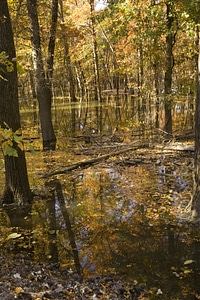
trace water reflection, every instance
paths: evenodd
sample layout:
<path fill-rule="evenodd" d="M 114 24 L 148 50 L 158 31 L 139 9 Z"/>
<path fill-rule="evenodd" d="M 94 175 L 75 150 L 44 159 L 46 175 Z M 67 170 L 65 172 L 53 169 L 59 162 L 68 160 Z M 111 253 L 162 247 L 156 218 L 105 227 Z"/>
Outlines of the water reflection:
<path fill-rule="evenodd" d="M 142 99 L 132 95 L 123 94 L 119 96 L 105 94 L 102 103 L 90 100 L 71 103 L 66 102 L 59 98 L 54 100 L 52 109 L 52 113 L 54 126 L 57 136 L 62 139 L 66 136 L 70 136 L 81 133 L 85 128 L 93 130 L 97 133 L 102 134 L 111 134 L 115 127 L 119 126 L 123 132 L 131 131 L 133 137 L 137 138 L 142 136 L 151 139 L 156 136 L 160 136 L 162 132 L 161 128 L 163 127 L 164 121 L 164 114 L 162 102 L 162 98 L 159 99 L 160 103 L 159 112 L 153 98 L 148 101 L 145 110 L 142 104 Z M 173 129 L 175 133 L 178 129 L 180 132 L 189 128 L 193 128 L 193 109 L 192 107 L 193 99 L 181 97 L 174 100 L 174 106 L 172 110 L 173 122 Z M 26 134 L 26 128 L 33 128 L 32 133 L 32 137 L 36 137 L 40 133 L 39 122 L 37 116 L 35 106 L 30 110 L 30 105 L 26 106 L 25 103 L 22 103 L 21 110 L 22 127 Z"/>
<path fill-rule="evenodd" d="M 102 141 L 105 134 L 112 134 L 114 129 L 118 124 L 124 131 L 131 130 L 131 139 L 138 139 L 146 135 L 151 140 L 149 127 L 154 130 L 156 111 L 152 108 L 152 114 L 148 116 L 138 110 L 138 105 L 136 97 L 127 96 L 116 100 L 113 96 L 105 97 L 102 107 L 93 103 L 76 103 L 73 108 L 65 103 L 54 108 L 54 120 L 57 132 L 61 138 L 59 144 L 60 149 L 54 153 L 37 153 L 34 159 L 28 152 L 27 156 L 31 185 L 36 187 L 39 192 L 30 210 L 22 216 L 22 220 L 31 220 L 28 227 L 24 227 L 20 220 L 15 218 L 16 214 L 11 214 L 10 210 L 0 211 L 1 251 L 10 253 L 23 250 L 32 253 L 33 261 L 57 262 L 61 268 L 71 268 L 86 276 L 91 276 L 95 274 L 119 274 L 130 280 L 146 285 L 150 292 L 150 299 L 195 299 L 194 291 L 199 292 L 200 268 L 199 264 L 200 244 L 199 230 L 187 223 L 183 215 L 183 211 L 190 198 L 192 182 L 191 172 L 186 167 L 188 159 L 184 157 L 186 164 L 169 163 L 166 155 L 161 154 L 157 157 L 152 157 L 147 164 L 143 163 L 145 155 L 145 148 L 139 156 L 132 154 L 131 159 L 127 159 L 125 165 L 119 160 L 111 159 L 104 164 L 82 170 L 66 175 L 62 175 L 49 182 L 39 177 L 39 172 L 49 172 L 55 168 L 62 168 L 78 159 L 73 154 L 76 144 L 68 138 L 71 133 L 81 134 L 86 127 L 95 132 L 101 133 L 102 140 L 90 139 L 95 149 Z M 185 116 L 187 107 L 175 106 L 174 113 L 176 123 L 181 113 Z M 25 111 L 23 123 L 36 120 L 31 111 Z M 11 232 L 23 234 L 19 239 L 6 239 Z M 80 155 L 87 154 L 85 142 L 80 148 Z M 38 137 L 38 131 L 33 130 L 34 134 Z M 157 295 L 158 289 L 163 294 Z"/>
<path fill-rule="evenodd" d="M 192 299 L 193 291 L 198 288 L 197 283 L 199 279 L 199 231 L 194 229 L 185 222 L 179 222 L 178 213 L 181 213 L 181 203 L 189 200 L 186 189 L 190 190 L 190 184 L 181 170 L 165 165 L 164 174 L 165 180 L 161 181 L 164 173 L 160 173 L 160 165 L 139 165 L 129 168 L 116 166 L 108 162 L 107 166 L 91 167 L 73 175 L 62 175 L 62 185 L 57 179 L 46 183 L 46 188 L 49 193 L 48 199 L 36 199 L 32 207 L 32 224 L 30 240 L 32 248 L 27 248 L 27 243 L 20 242 L 17 246 L 18 252 L 20 247 L 32 252 L 33 259 L 37 261 L 53 261 L 59 263 L 60 267 L 76 269 L 81 274 L 83 269 L 84 276 L 90 276 L 94 274 L 120 274 L 132 281 L 145 284 L 154 296 L 159 288 L 163 293 L 161 299 Z M 18 240 L 11 240 L 2 246 L 12 252 Z M 1 216 L 1 225 L 5 216 L 2 211 Z M 181 187 L 178 191 L 175 187 Z"/>

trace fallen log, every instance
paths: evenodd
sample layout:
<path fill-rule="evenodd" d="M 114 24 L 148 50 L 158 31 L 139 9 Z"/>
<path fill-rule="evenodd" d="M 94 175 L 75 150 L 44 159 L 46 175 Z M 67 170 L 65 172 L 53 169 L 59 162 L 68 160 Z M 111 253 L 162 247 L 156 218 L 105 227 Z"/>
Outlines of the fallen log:
<path fill-rule="evenodd" d="M 76 163 L 72 164 L 65 168 L 60 170 L 56 170 L 47 174 L 43 174 L 42 177 L 44 178 L 48 178 L 55 175 L 65 174 L 71 171 L 75 170 L 79 168 L 86 168 L 92 165 L 94 165 L 101 162 L 102 161 L 129 151 L 138 149 L 139 148 L 144 148 L 149 147 L 150 149 L 150 146 L 148 142 L 140 142 L 136 141 L 132 143 L 126 146 L 129 146 L 120 150 L 116 151 L 106 154 L 87 160 L 80 161 Z M 176 150 L 183 151 L 194 151 L 194 147 L 193 146 L 185 145 L 177 144 L 179 145 L 167 145 L 163 146 L 157 145 L 152 148 L 157 149 L 171 151 L 178 151 Z M 136 142 L 138 144 L 134 146 L 133 146 Z"/>
<path fill-rule="evenodd" d="M 129 147 L 133 144 L 136 144 L 134 143 L 127 144 L 123 143 L 119 143 L 117 144 L 106 145 L 100 146 L 94 146 L 85 148 L 74 149 L 73 152 L 77 155 L 92 155 L 92 153 L 100 151 L 106 151 L 116 149 L 120 149 L 125 147 Z"/>
<path fill-rule="evenodd" d="M 193 152 L 195 151 L 195 147 L 190 145 L 178 144 L 170 145 L 171 144 L 167 145 L 156 145 L 155 148 L 157 149 L 170 151 L 189 151 Z"/>
<path fill-rule="evenodd" d="M 140 144 L 140 145 L 129 147 L 127 147 L 127 148 L 112 152 L 111 153 L 99 156 L 98 157 L 87 160 L 81 161 L 73 164 L 61 170 L 57 170 L 47 174 L 45 174 L 41 177 L 47 178 L 52 176 L 61 174 L 65 174 L 71 171 L 76 169 L 85 167 L 85 168 L 91 165 L 97 164 L 103 160 L 110 159 L 108 158 L 113 157 L 129 151 L 134 150 L 145 146 L 146 148 L 147 144 L 143 145 Z M 132 142 L 131 144 L 133 144 Z"/>

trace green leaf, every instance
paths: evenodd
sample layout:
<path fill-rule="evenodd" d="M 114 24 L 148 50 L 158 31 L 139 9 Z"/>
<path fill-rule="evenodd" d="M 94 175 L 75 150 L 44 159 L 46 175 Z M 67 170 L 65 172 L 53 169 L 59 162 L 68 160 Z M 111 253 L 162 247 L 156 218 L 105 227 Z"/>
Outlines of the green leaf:
<path fill-rule="evenodd" d="M 23 74 L 25 72 L 23 66 L 22 65 L 17 63 L 17 70 L 19 74 Z"/>
<path fill-rule="evenodd" d="M 23 130 L 19 129 L 15 131 L 15 134 L 21 136 L 22 135 L 22 131 Z"/>
<path fill-rule="evenodd" d="M 14 134 L 13 137 L 14 141 L 18 144 L 19 142 L 20 144 L 22 140 L 22 136 L 21 136 Z"/>
<path fill-rule="evenodd" d="M 196 261 L 192 260 L 186 260 L 184 263 L 184 265 L 188 265 Z"/>
<path fill-rule="evenodd" d="M 12 147 L 11 146 L 7 144 L 7 146 L 6 144 L 3 148 L 3 154 L 6 155 L 11 156 L 18 157 L 18 155 L 17 150 Z"/>
<path fill-rule="evenodd" d="M 22 142 L 18 142 L 17 147 L 18 145 L 18 149 L 19 147 L 23 152 L 24 148 L 24 144 Z"/>
<path fill-rule="evenodd" d="M 17 233 L 13 233 L 9 235 L 8 234 L 7 240 L 14 239 L 21 237 L 21 234 Z"/>
<path fill-rule="evenodd" d="M 5 140 L 6 139 L 12 139 L 12 131 L 9 129 L 4 129 L 2 133 L 2 134 Z"/>
<path fill-rule="evenodd" d="M 30 144 L 29 143 L 28 147 L 31 153 L 35 155 L 36 153 L 36 152 L 32 145 Z"/>

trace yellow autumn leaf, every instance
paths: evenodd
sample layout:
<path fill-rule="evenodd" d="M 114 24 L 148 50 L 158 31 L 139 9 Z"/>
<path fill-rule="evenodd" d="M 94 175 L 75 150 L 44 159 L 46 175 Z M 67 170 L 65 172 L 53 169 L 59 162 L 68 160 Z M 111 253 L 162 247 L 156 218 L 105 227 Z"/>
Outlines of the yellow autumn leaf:
<path fill-rule="evenodd" d="M 23 292 L 23 288 L 21 287 L 16 287 L 15 289 L 15 293 L 17 296 L 21 294 Z"/>

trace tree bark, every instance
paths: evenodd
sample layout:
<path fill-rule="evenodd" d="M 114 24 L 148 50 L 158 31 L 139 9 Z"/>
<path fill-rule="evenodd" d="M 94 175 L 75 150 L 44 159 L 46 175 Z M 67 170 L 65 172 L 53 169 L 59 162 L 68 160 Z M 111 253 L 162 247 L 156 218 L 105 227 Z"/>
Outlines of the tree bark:
<path fill-rule="evenodd" d="M 94 0 L 90 0 L 90 6 L 91 22 L 92 38 L 93 46 L 93 50 L 94 68 L 94 82 L 95 100 L 99 101 L 100 102 L 102 101 L 101 90 L 100 80 L 99 71 L 99 62 L 97 46 L 96 31 L 96 22 L 94 14 L 95 13 L 94 6 Z"/>
<path fill-rule="evenodd" d="M 35 74 L 36 87 L 36 91 L 39 105 L 39 111 L 43 142 L 43 150 L 55 150 L 56 144 L 56 138 L 53 127 L 52 122 L 51 110 L 52 96 L 52 90 L 50 82 L 50 78 L 53 72 L 53 61 L 55 42 L 55 37 L 50 40 L 49 44 L 49 48 L 48 71 L 49 77 L 46 81 L 45 75 L 42 54 L 40 39 L 40 34 L 38 18 L 37 7 L 37 0 L 27 0 L 27 6 L 30 22 L 32 49 L 33 62 Z M 55 35 L 55 28 L 52 28 L 52 34 Z"/>
<path fill-rule="evenodd" d="M 164 106 L 165 116 L 165 124 L 164 129 L 166 133 L 170 136 L 172 135 L 172 124 L 171 103 L 171 94 L 172 80 L 173 60 L 173 47 L 174 35 L 172 32 L 172 28 L 174 19 L 172 11 L 172 7 L 173 3 L 169 2 L 166 5 L 167 9 L 166 13 L 167 23 L 166 45 L 166 55 L 165 60 L 166 58 L 165 69 L 164 87 L 165 91 L 165 102 Z"/>
<path fill-rule="evenodd" d="M 75 93 L 75 82 L 73 73 L 72 68 L 70 55 L 69 50 L 69 44 L 68 40 L 66 36 L 66 30 L 64 22 L 63 2 L 63 0 L 60 0 L 59 2 L 60 6 L 61 24 L 62 39 L 63 39 L 64 52 L 65 62 L 67 70 L 68 79 L 69 83 L 69 87 L 70 101 L 73 102 L 77 102 L 77 99 Z M 72 127 L 71 125 L 72 134 L 74 134 L 76 130 L 76 110 L 73 106 L 73 108 L 71 108 L 71 121 Z"/>
<path fill-rule="evenodd" d="M 63 0 L 60 0 L 59 2 L 60 6 L 61 24 L 61 29 L 63 42 L 64 50 L 65 61 L 68 73 L 68 79 L 70 87 L 70 99 L 72 102 L 76 102 L 77 100 L 76 96 L 75 95 L 75 86 L 73 73 L 72 71 L 71 60 L 69 52 L 69 44 L 66 35 L 66 31 L 64 21 L 65 23 L 63 8 Z"/>
<path fill-rule="evenodd" d="M 198 68 L 197 89 L 196 103 L 195 120 L 195 150 L 194 169 L 194 175 L 193 194 L 191 206 L 191 216 L 193 221 L 198 222 L 200 221 L 200 26 L 198 26 L 198 46 L 199 50 L 198 59 Z"/>
<path fill-rule="evenodd" d="M 56 37 L 56 33 L 58 14 L 58 0 L 52 0 L 52 14 L 50 31 L 50 35 L 48 49 L 47 68 L 47 73 L 48 83 L 51 88 L 51 92 L 52 90 L 52 81 L 53 75 L 54 57 L 55 47 Z"/>
<path fill-rule="evenodd" d="M 8 72 L 4 66 L 1 66 L 0 91 L 0 126 L 4 128 L 6 122 L 13 132 L 21 128 L 20 119 L 18 97 L 18 82 L 16 64 L 16 56 L 12 30 L 10 17 L 6 0 L 0 0 L 0 52 L 4 51 L 9 56 L 9 60 L 13 63 L 13 72 Z M 5 189 L 2 198 L 2 203 L 15 203 L 18 205 L 24 205 L 31 201 L 32 196 L 31 195 L 28 178 L 25 154 L 15 143 L 14 146 L 18 153 L 18 157 L 4 156 L 5 168 Z"/>

